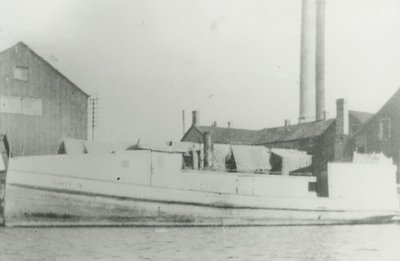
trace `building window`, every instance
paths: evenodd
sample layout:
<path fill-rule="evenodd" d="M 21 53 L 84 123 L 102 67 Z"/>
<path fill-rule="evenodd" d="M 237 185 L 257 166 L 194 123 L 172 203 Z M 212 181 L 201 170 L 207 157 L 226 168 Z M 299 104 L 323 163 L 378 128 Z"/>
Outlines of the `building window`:
<path fill-rule="evenodd" d="M 21 112 L 21 97 L 15 96 L 0 96 L 0 112 L 3 113 L 13 113 L 20 114 Z"/>
<path fill-rule="evenodd" d="M 0 113 L 10 113 L 17 114 L 32 115 L 41 116 L 42 114 L 42 100 L 40 99 L 27 97 L 11 96 L 0 96 Z"/>
<path fill-rule="evenodd" d="M 382 140 L 389 140 L 391 135 L 391 122 L 389 118 L 384 118 L 379 120 L 379 139 Z"/>
<path fill-rule="evenodd" d="M 24 81 L 28 81 L 28 69 L 27 67 L 23 67 L 17 66 L 14 70 L 14 79 Z"/>
<path fill-rule="evenodd" d="M 367 151 L 366 141 L 366 137 L 364 136 L 358 136 L 355 138 L 356 150 L 359 153 L 366 153 Z"/>

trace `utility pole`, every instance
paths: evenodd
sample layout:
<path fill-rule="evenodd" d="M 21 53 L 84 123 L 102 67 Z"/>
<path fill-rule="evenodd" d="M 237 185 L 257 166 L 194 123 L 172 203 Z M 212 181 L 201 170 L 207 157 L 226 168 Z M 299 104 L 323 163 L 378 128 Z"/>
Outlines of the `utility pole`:
<path fill-rule="evenodd" d="M 98 97 L 96 96 L 89 98 L 90 116 L 90 126 L 92 130 L 92 139 L 93 141 L 95 136 L 94 136 L 96 124 L 96 112 L 98 101 Z"/>
<path fill-rule="evenodd" d="M 182 123 L 183 131 L 183 135 L 185 135 L 185 129 L 186 131 L 185 122 L 185 112 L 186 111 L 182 110 Z"/>

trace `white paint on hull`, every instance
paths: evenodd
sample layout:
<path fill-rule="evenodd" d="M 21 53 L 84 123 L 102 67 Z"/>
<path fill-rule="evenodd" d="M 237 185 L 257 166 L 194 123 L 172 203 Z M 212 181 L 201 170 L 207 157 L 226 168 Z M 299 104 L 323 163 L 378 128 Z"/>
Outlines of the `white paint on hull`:
<path fill-rule="evenodd" d="M 350 224 L 374 222 L 386 222 L 395 214 L 391 211 L 330 211 L 319 210 L 309 211 L 290 209 L 261 209 L 183 204 L 171 202 L 134 200 L 136 199 L 111 197 L 103 195 L 76 194 L 65 192 L 9 185 L 7 192 L 13 200 L 7 201 L 6 212 L 6 226 L 120 226 L 124 225 L 137 226 L 232 226 L 287 225 L 313 225 L 336 224 Z"/>
<path fill-rule="evenodd" d="M 315 177 L 284 177 L 180 171 L 175 161 L 166 161 L 159 152 L 149 156 L 148 152 L 142 153 L 110 154 L 90 156 L 53 156 L 35 157 L 11 160 L 7 181 L 5 212 L 6 225 L 168 225 L 261 225 L 332 224 L 374 222 L 386 220 L 398 214 L 398 199 L 390 197 L 373 201 L 369 198 L 359 197 L 318 198 L 306 189 L 309 181 Z M 165 172 L 161 171 L 167 164 L 172 165 Z M 151 168 L 147 168 L 143 162 L 151 162 Z M 281 192 L 272 186 L 282 187 Z M 221 185 L 215 187 L 213 181 Z M 294 189 L 288 192 L 287 187 Z M 134 159 L 139 155 L 140 160 Z"/>

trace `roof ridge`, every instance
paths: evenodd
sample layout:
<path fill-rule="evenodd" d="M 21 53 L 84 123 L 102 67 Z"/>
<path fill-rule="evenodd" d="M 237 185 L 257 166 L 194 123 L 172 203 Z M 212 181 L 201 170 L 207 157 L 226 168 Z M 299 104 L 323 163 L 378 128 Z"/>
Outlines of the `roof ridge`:
<path fill-rule="evenodd" d="M 349 110 L 349 112 L 363 113 L 368 114 L 375 114 L 372 112 L 368 112 L 357 110 Z"/>
<path fill-rule="evenodd" d="M 260 131 L 259 129 L 257 130 L 252 129 L 236 128 L 228 127 L 212 126 L 203 125 L 194 126 L 197 128 L 209 128 L 220 129 L 235 130 L 252 131 Z"/>
<path fill-rule="evenodd" d="M 10 47 L 0 52 L 0 54 L 5 52 L 11 49 L 21 45 L 26 48 L 35 56 L 41 60 L 48 65 L 51 69 L 57 73 L 68 82 L 78 90 L 82 92 L 84 94 L 89 97 L 90 95 L 84 91 L 73 82 L 56 68 L 49 62 L 41 56 L 35 52 L 35 51 L 22 41 L 20 41 Z"/>
<path fill-rule="evenodd" d="M 318 124 L 326 122 L 332 121 L 336 120 L 333 118 L 332 119 L 328 119 L 319 121 L 306 122 L 302 123 L 293 124 L 286 126 L 280 126 L 264 128 L 262 130 L 274 129 L 285 128 L 291 127 L 308 126 Z"/>
<path fill-rule="evenodd" d="M 267 128 L 263 129 L 258 136 L 254 140 L 254 144 L 263 144 L 272 143 L 276 142 L 289 141 L 311 137 L 320 135 L 335 122 L 335 119 L 328 119 L 328 120 L 308 122 L 294 125 L 284 126 L 272 128 Z"/>
<path fill-rule="evenodd" d="M 387 105 L 390 102 L 398 96 L 400 95 L 400 86 L 390 97 L 379 109 L 376 113 L 372 113 L 374 114 L 366 121 L 361 125 L 361 127 L 356 130 L 349 138 L 351 139 L 357 136 L 369 123 L 370 122 L 374 120 L 377 116 Z"/>

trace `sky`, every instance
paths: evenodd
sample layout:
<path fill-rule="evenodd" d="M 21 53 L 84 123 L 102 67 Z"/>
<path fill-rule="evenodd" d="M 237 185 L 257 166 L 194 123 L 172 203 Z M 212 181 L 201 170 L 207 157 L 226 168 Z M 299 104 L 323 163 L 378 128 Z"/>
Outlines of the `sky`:
<path fill-rule="evenodd" d="M 296 124 L 299 112 L 299 93 L 301 0 L 76 0 L 0 0 L 0 51 L 22 41 L 63 73 L 84 91 L 99 98 L 95 134 L 96 140 L 113 141 L 162 140 L 179 140 L 182 136 L 182 109 L 186 114 L 186 130 L 191 123 L 191 110 L 200 110 L 200 124 L 210 125 L 212 121 L 217 121 L 218 126 L 226 126 L 230 120 L 236 128 L 258 129 L 283 125 L 285 118 Z M 346 98 L 350 109 L 371 112 L 376 112 L 400 86 L 400 0 L 327 0 L 326 11 L 326 108 L 330 116 L 335 117 L 335 99 Z"/>

